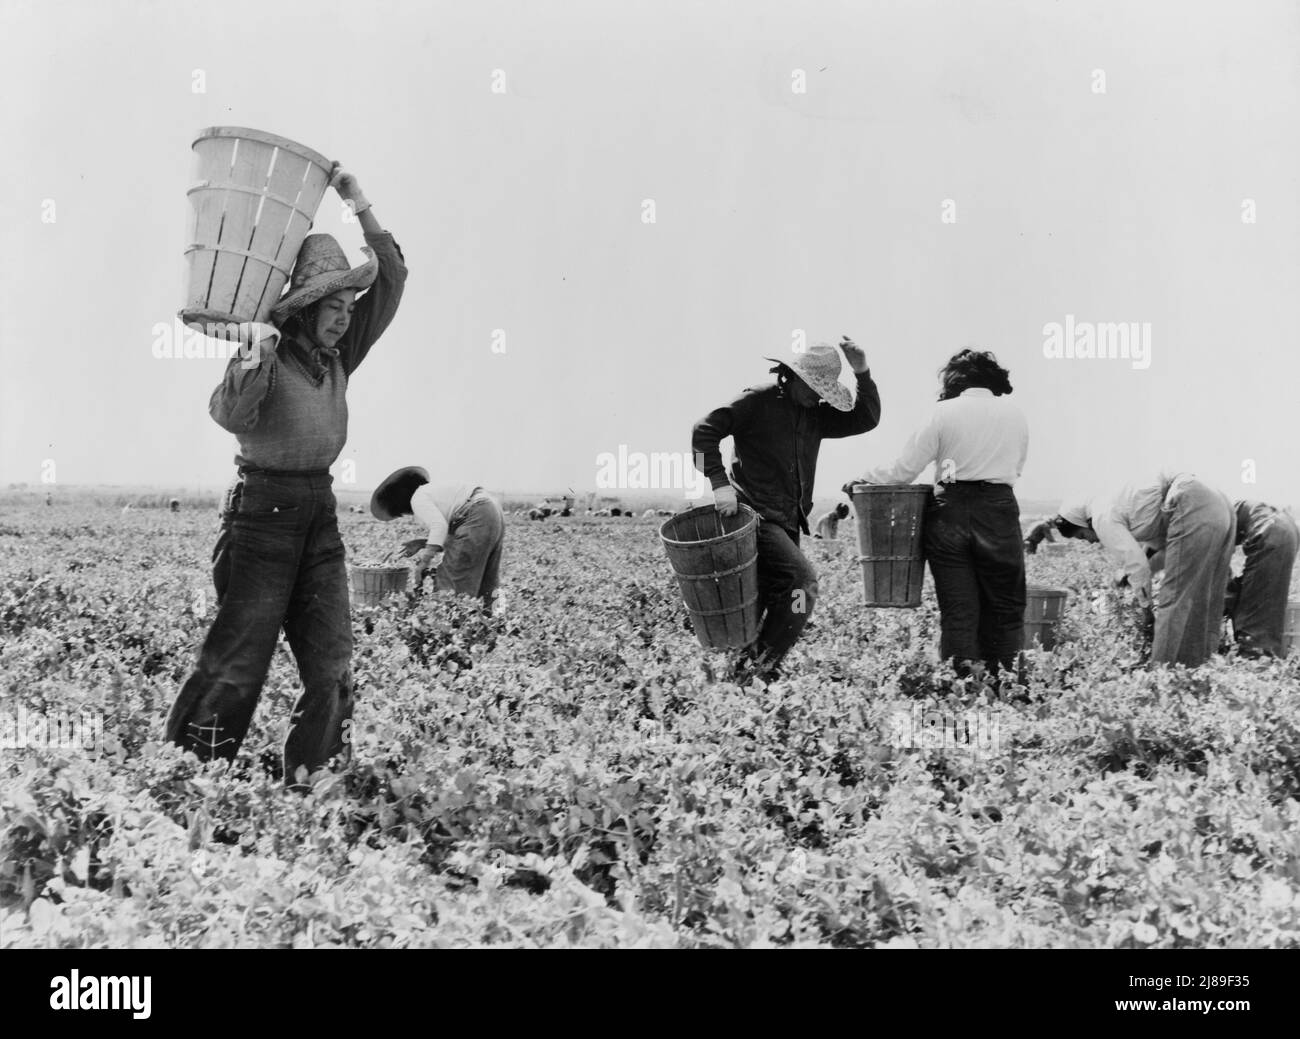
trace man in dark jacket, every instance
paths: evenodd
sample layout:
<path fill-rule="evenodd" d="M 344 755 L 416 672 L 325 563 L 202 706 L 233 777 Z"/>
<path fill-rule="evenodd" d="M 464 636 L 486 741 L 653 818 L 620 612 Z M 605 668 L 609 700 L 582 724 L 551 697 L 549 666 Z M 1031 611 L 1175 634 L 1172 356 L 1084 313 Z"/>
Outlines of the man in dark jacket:
<path fill-rule="evenodd" d="M 743 651 L 734 671 L 741 680 L 753 673 L 769 681 L 779 676 L 779 665 L 810 617 L 818 590 L 816 572 L 798 547 L 801 533 L 809 533 L 807 517 L 811 509 L 817 459 L 822 439 L 857 435 L 875 428 L 880 418 L 880 398 L 862 349 L 844 337 L 838 348 L 819 343 L 785 363 L 774 358 L 776 383 L 749 389 L 731 403 L 713 411 L 694 426 L 692 442 L 696 467 L 711 481 L 718 512 L 732 516 L 743 502 L 762 517 L 758 531 L 758 571 L 760 603 L 766 613 L 756 642 Z M 720 441 L 733 436 L 735 458 L 730 477 L 721 461 Z M 856 395 L 839 381 L 844 358 L 855 374 Z"/>

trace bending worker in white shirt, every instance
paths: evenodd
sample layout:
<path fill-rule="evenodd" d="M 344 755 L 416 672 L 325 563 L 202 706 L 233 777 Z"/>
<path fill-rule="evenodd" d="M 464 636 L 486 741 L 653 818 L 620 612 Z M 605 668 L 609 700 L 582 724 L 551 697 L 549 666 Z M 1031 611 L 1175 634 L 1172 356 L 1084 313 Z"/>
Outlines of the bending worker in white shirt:
<path fill-rule="evenodd" d="M 1012 391 L 1009 376 L 991 352 L 968 350 L 957 353 L 940 372 L 941 394 L 926 424 L 909 438 L 897 462 L 871 470 L 858 482 L 870 484 L 909 483 L 930 464 L 935 464 L 935 486 L 924 516 L 923 534 L 926 558 L 933 577 L 941 616 L 940 655 L 966 674 L 980 661 L 990 673 L 1012 668 L 1023 645 L 1023 617 L 1026 600 L 1025 562 L 1018 506 L 1013 489 L 1027 458 L 1028 430 L 1023 412 L 1007 398 Z"/>
<path fill-rule="evenodd" d="M 839 522 L 850 515 L 850 506 L 846 503 L 841 502 L 834 508 L 821 515 L 815 523 L 813 538 L 827 540 L 834 540 L 837 538 Z"/>
<path fill-rule="evenodd" d="M 419 550 L 418 543 L 408 546 L 408 554 L 415 553 L 417 579 L 422 580 L 425 571 L 441 556 L 435 579 L 435 589 L 479 597 L 489 607 L 498 587 L 504 534 L 504 516 L 498 503 L 480 487 L 473 485 L 430 485 L 428 470 L 412 466 L 399 469 L 384 480 L 371 496 L 370 509 L 373 515 L 385 521 L 412 514 L 429 528 L 425 547 Z"/>
<path fill-rule="evenodd" d="M 1153 605 L 1156 618 L 1151 663 L 1199 666 L 1218 649 L 1236 527 L 1236 515 L 1227 497 L 1189 473 L 1160 474 L 1155 481 L 1126 485 L 1113 492 L 1063 502 L 1053 525 L 1065 536 L 1099 543 L 1123 565 L 1128 584 L 1142 606 Z M 1157 570 L 1162 551 L 1164 576 L 1152 603 L 1153 560 L 1147 557 L 1154 552 Z"/>

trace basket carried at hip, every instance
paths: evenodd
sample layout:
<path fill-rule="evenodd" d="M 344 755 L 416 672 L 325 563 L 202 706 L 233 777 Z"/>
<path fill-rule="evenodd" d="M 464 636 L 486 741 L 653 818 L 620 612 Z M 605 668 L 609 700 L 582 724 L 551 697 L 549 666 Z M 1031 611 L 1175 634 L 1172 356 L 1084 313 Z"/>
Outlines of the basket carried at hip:
<path fill-rule="evenodd" d="M 923 513 L 932 489 L 926 485 L 891 485 L 856 485 L 852 494 L 858 529 L 859 559 L 862 565 L 866 606 L 914 608 L 920 606 L 924 576 Z"/>
<path fill-rule="evenodd" d="M 757 533 L 759 516 L 743 503 L 736 514 L 726 518 L 713 506 L 701 506 L 676 515 L 661 525 L 660 536 L 675 574 L 697 638 L 705 649 L 743 648 L 757 639 L 759 615 L 757 564 Z"/>

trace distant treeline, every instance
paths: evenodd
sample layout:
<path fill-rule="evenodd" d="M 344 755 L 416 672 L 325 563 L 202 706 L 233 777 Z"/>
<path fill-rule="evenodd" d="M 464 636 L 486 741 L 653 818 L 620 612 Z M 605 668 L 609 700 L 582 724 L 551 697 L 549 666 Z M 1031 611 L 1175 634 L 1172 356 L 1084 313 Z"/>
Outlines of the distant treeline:
<path fill-rule="evenodd" d="M 48 500 L 52 507 L 63 505 L 88 505 L 124 507 L 147 509 L 168 509 L 172 500 L 178 500 L 182 509 L 217 509 L 223 493 L 219 490 L 206 490 L 190 488 L 130 488 L 79 486 L 25 486 L 12 484 L 0 492 L 0 506 L 44 505 Z"/>

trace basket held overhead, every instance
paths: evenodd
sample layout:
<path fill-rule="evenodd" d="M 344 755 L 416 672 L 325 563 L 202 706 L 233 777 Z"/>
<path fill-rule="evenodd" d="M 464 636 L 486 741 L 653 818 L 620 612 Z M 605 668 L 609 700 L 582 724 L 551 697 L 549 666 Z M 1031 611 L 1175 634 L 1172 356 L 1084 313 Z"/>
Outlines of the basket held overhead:
<path fill-rule="evenodd" d="M 184 254 L 187 268 L 187 298 L 180 315 L 185 324 L 220 338 L 223 325 L 252 321 L 266 322 L 283 289 L 298 251 L 309 230 L 329 182 L 333 164 L 320 153 L 283 137 L 243 127 L 212 127 L 202 131 L 192 145 L 196 158 L 197 181 L 188 193 L 192 211 L 190 243 Z"/>

